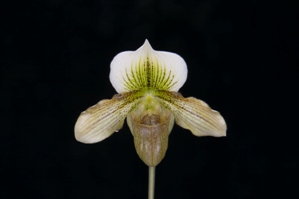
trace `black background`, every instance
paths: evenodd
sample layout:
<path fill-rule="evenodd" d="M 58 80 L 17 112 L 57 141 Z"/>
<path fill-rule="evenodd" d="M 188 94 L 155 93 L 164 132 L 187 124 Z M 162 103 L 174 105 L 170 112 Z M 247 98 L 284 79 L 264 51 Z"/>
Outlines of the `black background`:
<path fill-rule="evenodd" d="M 155 50 L 163 50 L 177 53 L 183 57 L 187 63 L 189 72 L 187 81 L 180 91 L 185 97 L 194 96 L 207 102 L 212 108 L 221 112 L 227 122 L 228 129 L 226 138 L 195 137 L 188 131 L 175 125 L 169 139 L 169 146 L 165 159 L 157 166 L 156 187 L 156 199 L 173 198 L 203 199 L 208 198 L 270 198 L 274 196 L 281 198 L 295 198 L 298 187 L 298 149 L 296 137 L 298 130 L 296 126 L 298 114 L 295 110 L 296 83 L 298 62 L 298 7 L 293 3 L 281 3 L 261 1 L 228 1 L 214 0 L 192 1 L 149 0 L 137 1 L 54 0 L 10 1 L 1 1 L 0 55 L 1 69 L 1 134 L 1 178 L 0 198 L 18 198 L 147 198 L 147 168 L 138 157 L 134 148 L 132 136 L 126 124 L 122 130 L 100 143 L 88 145 L 77 142 L 73 134 L 74 124 L 81 111 L 103 99 L 109 99 L 116 93 L 109 81 L 110 62 L 117 53 L 128 50 L 137 50 L 147 38 Z"/>

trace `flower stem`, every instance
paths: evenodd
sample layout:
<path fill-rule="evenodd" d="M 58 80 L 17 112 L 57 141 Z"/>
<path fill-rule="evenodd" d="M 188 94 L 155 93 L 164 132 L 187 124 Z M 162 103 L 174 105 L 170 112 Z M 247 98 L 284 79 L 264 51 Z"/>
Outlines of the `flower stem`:
<path fill-rule="evenodd" d="M 149 177 L 148 192 L 148 199 L 154 199 L 154 195 L 155 181 L 155 167 L 149 167 Z"/>

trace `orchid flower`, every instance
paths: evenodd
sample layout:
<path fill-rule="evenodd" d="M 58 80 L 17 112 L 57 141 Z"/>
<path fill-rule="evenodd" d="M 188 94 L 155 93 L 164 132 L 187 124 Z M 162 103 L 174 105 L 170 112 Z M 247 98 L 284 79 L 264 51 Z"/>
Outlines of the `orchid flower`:
<path fill-rule="evenodd" d="M 127 51 L 117 54 L 111 62 L 110 80 L 117 93 L 113 98 L 109 100 L 105 99 L 100 101 L 95 105 L 82 112 L 77 121 L 75 127 L 75 136 L 78 141 L 85 143 L 94 143 L 99 142 L 105 139 L 122 128 L 125 119 L 127 119 L 127 123 L 134 138 L 134 142 L 137 153 L 144 163 L 151 167 L 158 165 L 164 157 L 168 146 L 168 137 L 173 127 L 174 122 L 180 126 L 191 131 L 196 136 L 209 136 L 220 137 L 226 135 L 226 124 L 223 118 L 218 112 L 213 110 L 204 102 L 193 97 L 185 98 L 177 91 L 183 86 L 187 78 L 187 66 L 183 58 L 174 53 L 162 51 L 155 51 L 146 39 L 144 43 L 140 48 L 135 51 Z"/>

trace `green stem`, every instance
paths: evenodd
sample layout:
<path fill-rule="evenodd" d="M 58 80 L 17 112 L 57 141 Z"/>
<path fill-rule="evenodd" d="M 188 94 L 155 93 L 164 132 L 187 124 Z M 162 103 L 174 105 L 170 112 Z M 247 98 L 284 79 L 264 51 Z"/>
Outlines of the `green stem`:
<path fill-rule="evenodd" d="M 148 199 L 154 199 L 154 195 L 155 181 L 155 167 L 149 167 L 149 178 L 148 193 Z"/>

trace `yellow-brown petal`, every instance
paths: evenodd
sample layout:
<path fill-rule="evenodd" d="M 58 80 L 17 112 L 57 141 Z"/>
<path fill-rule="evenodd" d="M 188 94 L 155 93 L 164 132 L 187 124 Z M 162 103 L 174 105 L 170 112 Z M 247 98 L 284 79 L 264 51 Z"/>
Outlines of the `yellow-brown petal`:
<path fill-rule="evenodd" d="M 112 134 L 122 128 L 125 119 L 127 115 L 138 103 L 140 97 L 139 93 L 133 92 L 126 93 L 120 94 L 115 95 L 111 100 L 102 100 L 95 105 L 89 108 L 85 111 L 81 113 L 75 125 L 75 136 L 78 141 L 85 143 L 94 143 L 99 142 L 110 136 Z"/>
<path fill-rule="evenodd" d="M 191 131 L 194 135 L 199 136 L 212 136 L 217 137 L 226 136 L 226 131 L 227 127 L 225 121 L 218 111 L 213 110 L 204 102 L 193 97 L 185 98 L 179 93 L 176 92 L 160 91 L 154 94 L 160 99 L 160 103 L 171 111 L 175 118 L 176 123 L 180 126 Z"/>

